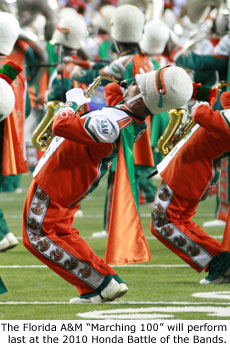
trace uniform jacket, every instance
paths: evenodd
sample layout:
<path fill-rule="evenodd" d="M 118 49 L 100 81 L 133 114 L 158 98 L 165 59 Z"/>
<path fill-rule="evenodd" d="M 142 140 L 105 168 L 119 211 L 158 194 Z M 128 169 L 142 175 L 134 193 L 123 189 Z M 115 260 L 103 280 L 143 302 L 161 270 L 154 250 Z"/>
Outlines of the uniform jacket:
<path fill-rule="evenodd" d="M 197 124 L 193 128 L 187 136 L 179 142 L 157 167 L 162 178 L 174 192 L 184 198 L 190 199 L 195 201 L 203 199 L 211 188 L 217 182 L 220 172 L 219 166 L 220 159 L 230 154 L 230 109 L 218 111 L 213 111 L 210 106 L 203 104 L 196 108 L 193 114 L 193 118 Z"/>
<path fill-rule="evenodd" d="M 137 140 L 146 128 L 145 122 L 138 119 L 139 117 L 124 109 L 124 106 L 106 107 L 101 110 L 94 111 L 81 115 L 75 115 L 73 107 L 68 106 L 59 110 L 55 116 L 53 126 L 53 133 L 58 136 L 53 140 L 48 149 L 37 165 L 34 172 L 34 177 L 39 186 L 52 198 L 65 207 L 73 206 L 77 202 L 81 200 L 96 187 L 108 168 L 111 159 L 117 155 L 121 130 L 131 124 L 134 126 L 134 139 Z"/>

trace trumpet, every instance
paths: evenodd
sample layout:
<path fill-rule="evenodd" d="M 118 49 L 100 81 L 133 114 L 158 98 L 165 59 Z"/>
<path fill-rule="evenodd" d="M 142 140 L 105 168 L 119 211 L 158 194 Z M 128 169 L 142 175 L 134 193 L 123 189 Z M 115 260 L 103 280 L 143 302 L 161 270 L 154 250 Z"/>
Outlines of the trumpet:
<path fill-rule="evenodd" d="M 176 109 L 172 109 L 168 111 L 170 119 L 169 123 L 164 132 L 162 136 L 159 138 L 157 146 L 161 154 L 165 156 L 174 148 L 177 143 L 185 137 L 196 123 L 193 119 L 191 115 L 188 115 L 186 122 L 182 123 L 184 114 L 186 110 L 182 108 L 178 108 Z M 230 86 L 230 82 L 224 81 L 220 81 L 215 88 L 219 91 L 225 86 Z"/>
<path fill-rule="evenodd" d="M 49 101 L 45 104 L 47 107 L 47 111 L 43 118 L 32 134 L 32 142 L 35 148 L 41 151 L 46 151 L 55 136 L 52 131 L 52 126 L 55 114 L 57 109 L 65 105 L 65 103 L 61 101 L 53 100 L 55 101 Z M 118 80 L 111 76 L 107 75 L 100 75 L 90 84 L 88 86 L 83 92 L 86 97 L 90 97 L 97 88 L 101 84 L 102 80 L 106 80 L 116 82 L 118 82 Z M 79 106 L 75 113 L 79 113 L 84 106 Z"/>

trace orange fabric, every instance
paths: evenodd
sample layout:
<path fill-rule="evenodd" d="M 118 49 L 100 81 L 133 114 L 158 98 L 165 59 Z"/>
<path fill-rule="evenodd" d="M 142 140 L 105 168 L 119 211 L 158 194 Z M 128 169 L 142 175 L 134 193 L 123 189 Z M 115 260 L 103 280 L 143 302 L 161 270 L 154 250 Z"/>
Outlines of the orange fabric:
<path fill-rule="evenodd" d="M 224 251 L 221 243 L 214 238 L 210 236 L 196 223 L 192 221 L 196 211 L 199 201 L 192 201 L 188 196 L 188 199 L 178 196 L 174 191 L 171 195 L 171 197 L 167 203 L 165 198 L 161 195 L 167 195 L 167 192 L 164 193 L 160 186 L 153 205 L 153 209 L 151 223 L 151 233 L 168 248 L 192 267 L 199 272 L 203 270 L 206 266 L 201 266 L 197 263 L 195 258 L 198 254 L 189 254 L 189 250 L 199 248 L 204 250 L 210 257 L 214 257 Z M 163 209 L 159 203 L 158 197 L 161 198 L 161 203 L 165 203 L 165 217 L 160 216 Z M 183 241 L 185 237 L 188 237 L 190 243 L 185 250 Z M 170 239 L 171 235 L 174 234 L 174 239 Z M 176 231 L 181 233 L 176 237 Z M 181 238 L 181 242 L 177 240 Z"/>
<path fill-rule="evenodd" d="M 216 219 L 225 221 L 226 222 L 228 214 L 228 209 L 229 205 L 228 200 L 228 188 L 229 184 L 228 175 L 229 160 L 228 157 L 225 157 L 221 159 L 221 165 L 220 163 L 221 172 L 220 177 L 218 181 L 217 193 L 218 199 L 218 204 L 216 212 Z"/>
<path fill-rule="evenodd" d="M 146 123 L 148 128 L 147 129 L 142 135 L 140 139 L 134 143 L 133 150 L 134 157 L 134 161 L 135 165 L 155 166 L 154 165 L 154 161 L 153 154 L 151 146 L 150 138 L 151 118 L 151 116 L 148 116 L 145 120 Z M 120 87 L 117 83 L 113 82 L 106 85 L 105 89 L 105 93 L 106 101 L 108 106 L 113 106 L 121 102 L 123 97 L 123 95 Z"/>
<path fill-rule="evenodd" d="M 28 87 L 28 91 L 30 102 L 30 104 L 31 108 L 35 108 L 36 106 L 36 97 L 35 86 L 31 85 L 33 86 Z"/>
<path fill-rule="evenodd" d="M 230 91 L 226 91 L 222 93 L 220 97 L 220 101 L 224 109 L 229 109 L 230 107 Z"/>
<path fill-rule="evenodd" d="M 134 161 L 135 165 L 154 166 L 154 161 L 153 154 L 150 141 L 150 130 L 148 129 L 147 128 L 141 137 L 138 141 L 134 143 L 133 147 Z"/>
<path fill-rule="evenodd" d="M 134 78 L 136 74 L 140 74 L 140 69 L 141 67 L 144 71 L 145 72 L 149 72 L 153 69 L 151 69 L 150 60 L 148 56 L 140 54 L 135 54 L 133 57 L 133 76 Z"/>
<path fill-rule="evenodd" d="M 25 109 L 25 98 L 26 80 L 24 70 L 22 71 L 15 80 L 12 85 L 16 98 L 15 102 L 15 106 L 11 114 L 4 122 L 5 123 L 4 128 L 3 154 L 2 165 L 2 176 L 13 175 L 28 172 L 28 168 L 27 163 L 24 157 L 24 131 Z M 22 67 L 24 67 L 24 63 L 25 51 L 28 44 L 18 41 L 17 44 L 10 55 L 6 58 L 8 59 L 2 61 L 3 64 L 10 60 Z"/>
<path fill-rule="evenodd" d="M 114 106 L 119 103 L 123 100 L 123 96 L 122 91 L 120 85 L 115 82 L 111 82 L 106 85 L 104 90 L 106 102 L 107 106 Z"/>
<path fill-rule="evenodd" d="M 20 142 L 17 124 L 17 120 L 15 114 L 16 113 L 12 113 L 4 122 L 5 123 L 4 128 L 4 141 L 3 148 L 2 171 L 3 176 L 11 175 L 15 175 L 20 173 L 24 173 L 28 172 L 28 166 L 23 154 L 23 150 Z"/>
<path fill-rule="evenodd" d="M 154 166 L 154 161 L 153 154 L 150 141 L 150 130 L 147 129 L 138 141 L 134 143 L 133 151 L 134 157 L 134 161 L 135 165 Z M 149 57 L 141 54 L 135 54 L 133 60 L 133 76 L 140 73 L 140 68 L 141 66 L 145 73 L 151 71 L 151 69 Z M 146 119 L 146 123 L 148 121 L 147 120 L 148 116 Z"/>
<path fill-rule="evenodd" d="M 37 158 L 38 162 L 44 154 L 45 152 L 38 150 L 36 150 Z"/>
<path fill-rule="evenodd" d="M 43 235 L 56 245 L 57 249 L 64 249 L 71 256 L 80 259 L 96 270 L 102 275 L 105 276 L 109 274 L 114 275 L 117 273 L 109 266 L 105 265 L 102 259 L 95 254 L 95 253 L 85 240 L 79 235 L 79 231 L 73 227 L 74 213 L 79 209 L 80 203 L 72 208 L 63 207 L 51 198 L 50 199 L 49 204 L 44 217 L 41 228 Z M 81 279 L 66 268 L 63 267 L 59 262 L 46 257 L 42 253 L 39 249 L 32 245 L 29 239 L 26 224 L 28 215 L 29 215 L 31 203 L 37 187 L 37 183 L 33 180 L 29 188 L 24 205 L 22 225 L 22 240 L 25 247 L 37 258 L 68 282 L 74 285 L 78 290 L 79 294 L 93 292 L 93 288 L 86 284 Z"/>
<path fill-rule="evenodd" d="M 223 237 L 222 244 L 222 245 L 224 249 L 225 250 L 230 252 L 230 207 L 228 210 L 228 214 L 226 222 L 226 224 Z"/>
<path fill-rule="evenodd" d="M 114 192 L 112 207 L 112 211 L 109 226 L 109 232 L 105 254 L 104 261 L 108 264 L 118 265 L 141 262 L 150 261 L 151 258 L 149 249 L 141 223 L 132 192 L 129 180 L 124 156 L 121 143 L 120 142 L 119 152 L 115 177 Z M 125 219 L 124 217 L 125 212 Z"/>

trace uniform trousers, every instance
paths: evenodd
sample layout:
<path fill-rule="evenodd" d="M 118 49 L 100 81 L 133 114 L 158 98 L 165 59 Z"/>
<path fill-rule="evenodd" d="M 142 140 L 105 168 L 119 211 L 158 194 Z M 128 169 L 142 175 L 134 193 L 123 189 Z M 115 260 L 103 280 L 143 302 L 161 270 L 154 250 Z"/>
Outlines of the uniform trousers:
<path fill-rule="evenodd" d="M 102 259 L 96 255 L 92 249 L 83 238 L 81 238 L 77 229 L 73 227 L 74 214 L 80 205 L 80 203 L 72 208 L 65 208 L 51 198 L 39 187 L 37 183 L 33 180 L 28 191 L 25 202 L 23 214 L 22 237 L 24 246 L 36 257 L 67 281 L 72 284 L 77 288 L 80 295 L 93 292 L 98 288 L 102 288 L 116 273 L 111 267 L 104 263 Z"/>
<path fill-rule="evenodd" d="M 206 268 L 213 257 L 224 251 L 224 249 L 219 241 L 210 236 L 198 225 L 194 222 L 192 220 L 196 212 L 199 202 L 184 198 L 178 195 L 163 181 L 162 181 L 158 189 L 154 202 L 153 209 L 151 215 L 151 231 L 153 235 L 188 264 L 199 272 Z"/>

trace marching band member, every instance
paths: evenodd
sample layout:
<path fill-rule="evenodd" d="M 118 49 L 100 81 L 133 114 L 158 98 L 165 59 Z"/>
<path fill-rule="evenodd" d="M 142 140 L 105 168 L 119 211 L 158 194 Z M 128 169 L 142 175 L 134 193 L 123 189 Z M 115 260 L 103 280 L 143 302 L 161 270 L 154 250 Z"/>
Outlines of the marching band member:
<path fill-rule="evenodd" d="M 151 231 L 160 241 L 193 268 L 199 272 L 205 270 L 209 272 L 207 276 L 199 282 L 202 284 L 217 284 L 230 282 L 230 253 L 225 250 L 219 241 L 209 235 L 192 220 L 199 202 L 205 198 L 216 183 L 220 174 L 220 161 L 230 150 L 230 113 L 229 106 L 230 92 L 223 92 L 220 98 L 223 109 L 214 111 L 208 103 L 200 103 L 194 110 L 192 115 L 193 119 L 196 123 L 189 134 L 177 144 L 157 167 L 162 180 L 156 195 L 152 212 Z"/>
<path fill-rule="evenodd" d="M 0 145 L 2 150 L 4 141 L 9 143 L 9 140 L 7 140 L 7 133 L 4 134 L 4 122 L 11 113 L 15 105 L 15 93 L 11 86 L 12 83 L 20 72 L 21 68 L 13 63 L 9 61 L 0 69 L 0 95 L 1 93 L 0 100 L 0 130 L 2 131 L 0 137 Z M 0 252 L 5 251 L 18 245 L 18 241 L 12 232 L 10 232 L 10 229 L 4 217 L 3 211 L 0 208 Z M 2 166 L 0 163 L 0 168 L 2 172 Z M 18 140 L 15 140 L 16 145 Z M 14 152 L 17 152 L 16 148 Z"/>
<path fill-rule="evenodd" d="M 203 83 L 207 86 L 217 85 L 218 81 L 229 81 L 228 60 L 229 62 L 229 34 L 224 35 L 228 30 L 228 21 L 225 15 L 218 14 L 217 18 L 215 21 L 215 27 L 216 33 L 209 34 L 209 38 L 204 46 L 205 50 L 203 49 L 200 53 L 197 49 L 188 54 L 187 54 L 182 50 L 172 53 L 171 57 L 174 59 L 177 65 L 191 69 L 194 73 L 194 81 Z M 215 219 L 210 221 L 204 222 L 203 226 L 206 227 L 221 226 L 225 226 L 227 218 L 230 198 L 230 188 L 229 184 L 230 168 L 230 158 L 228 156 L 221 159 L 221 166 L 222 172 L 216 187 L 214 190 L 216 193 L 216 198 Z M 213 109 L 222 109 L 219 98 L 216 103 Z M 200 15 L 197 10 L 197 16 Z M 208 40 L 210 45 L 207 45 Z"/>
<path fill-rule="evenodd" d="M 9 109 L 5 109 L 10 113 L 0 115 L 0 192 L 11 175 L 17 176 L 17 174 L 26 173 L 28 170 L 26 161 L 24 157 L 23 130 L 23 120 L 24 118 L 22 102 L 22 93 L 19 89 L 25 86 L 24 76 L 19 67 L 21 62 L 16 60 L 16 55 L 13 55 L 15 49 L 15 45 L 18 39 L 20 31 L 19 23 L 15 16 L 9 13 L 4 12 L 0 12 L 0 58 L 2 75 L 7 81 L 7 76 L 11 72 L 13 76 L 8 78 L 9 83 L 16 79 L 16 85 L 12 84 L 10 88 L 10 92 L 13 88 L 14 94 L 14 98 L 13 107 Z M 0 251 L 5 251 L 18 245 L 19 243 L 17 239 L 11 231 L 4 217 L 3 211 L 0 208 Z M 1 103 L 3 107 L 8 100 L 3 88 L 2 89 Z M 8 63 L 12 57 L 12 62 L 17 62 L 14 67 L 9 67 Z M 9 106 L 11 106 L 11 97 L 9 93 Z M 4 116 L 8 118 L 3 118 Z"/>
<path fill-rule="evenodd" d="M 81 297 L 70 299 L 70 303 L 99 303 L 118 298 L 127 293 L 128 287 L 109 265 L 113 259 L 118 263 L 124 262 L 150 261 L 149 251 L 137 211 L 137 200 L 134 175 L 133 144 L 143 133 L 146 128 L 145 119 L 150 113 L 168 108 L 170 104 L 161 105 L 162 92 L 174 107 L 181 106 L 191 98 L 193 87 L 191 79 L 183 69 L 176 67 L 167 67 L 163 70 L 166 77 L 165 83 L 161 88 L 162 76 L 162 71 L 156 71 L 137 75 L 136 80 L 123 93 L 119 85 L 115 83 L 107 84 L 107 99 L 117 96 L 118 100 L 123 99 L 123 103 L 114 107 L 106 107 L 101 110 L 89 112 L 81 116 L 78 112 L 78 107 L 90 102 L 90 98 L 84 96 L 82 89 L 71 89 L 66 94 L 67 101 L 65 106 L 56 112 L 53 124 L 53 131 L 56 136 L 35 169 L 32 181 L 25 200 L 23 219 L 23 243 L 29 251 L 68 282 L 75 285 Z M 123 230 L 118 230 L 115 234 L 122 235 L 127 234 L 127 224 L 129 228 L 129 246 L 124 245 L 119 237 L 109 236 L 105 262 L 100 258 L 96 254 L 80 235 L 78 230 L 72 226 L 75 212 L 81 200 L 96 188 L 108 168 L 110 160 L 118 154 L 118 160 L 115 183 L 118 188 L 117 194 L 124 196 L 122 200 L 116 197 L 118 205 L 114 205 L 115 214 L 122 215 L 123 219 L 116 222 L 123 226 Z M 176 88 L 183 83 L 186 87 L 179 96 Z M 119 186 L 124 186 L 124 191 L 120 191 Z"/>

